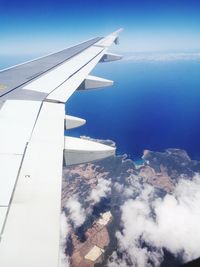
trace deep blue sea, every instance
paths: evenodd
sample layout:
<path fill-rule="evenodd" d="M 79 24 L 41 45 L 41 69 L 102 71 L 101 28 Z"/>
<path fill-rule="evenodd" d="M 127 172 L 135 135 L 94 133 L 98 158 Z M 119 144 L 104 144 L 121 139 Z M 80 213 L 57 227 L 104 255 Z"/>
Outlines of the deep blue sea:
<path fill-rule="evenodd" d="M 133 159 L 139 159 L 142 155 L 144 149 L 159 151 L 169 148 L 181 148 L 186 150 L 192 158 L 200 159 L 200 61 L 190 60 L 184 61 L 167 61 L 159 62 L 144 61 L 140 62 L 124 60 L 117 62 L 99 64 L 92 73 L 95 75 L 114 80 L 115 84 L 113 87 L 85 92 L 81 91 L 75 93 L 67 103 L 66 108 L 68 114 L 84 118 L 88 121 L 85 126 L 69 131 L 69 135 L 79 136 L 84 135 L 94 138 L 105 139 L 110 139 L 116 142 L 118 153 L 126 153 Z M 21 57 L 1 57 L 0 66 L 2 68 L 30 59 L 30 55 Z"/>
<path fill-rule="evenodd" d="M 200 153 L 200 61 L 182 61 L 144 62 L 124 61 L 109 63 L 99 64 L 93 72 L 94 75 L 101 76 L 115 81 L 114 87 L 97 90 L 93 90 L 85 92 L 81 91 L 75 93 L 68 102 L 66 107 L 69 114 L 84 118 L 88 121 L 85 126 L 70 131 L 71 136 L 86 135 L 93 138 L 110 139 L 115 141 L 118 149 L 118 153 L 126 153 L 133 159 L 137 159 L 141 157 L 144 149 L 159 151 L 169 148 L 178 148 L 185 149 L 192 158 L 199 159 Z"/>

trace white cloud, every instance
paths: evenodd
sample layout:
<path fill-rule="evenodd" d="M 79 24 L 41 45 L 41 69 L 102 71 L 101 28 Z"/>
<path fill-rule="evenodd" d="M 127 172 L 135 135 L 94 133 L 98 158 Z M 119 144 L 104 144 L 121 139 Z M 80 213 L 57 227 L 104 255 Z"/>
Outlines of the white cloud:
<path fill-rule="evenodd" d="M 137 54 L 124 57 L 124 60 L 139 62 L 142 61 L 158 62 L 177 61 L 181 61 L 200 60 L 200 53 L 145 53 L 143 54 Z"/>
<path fill-rule="evenodd" d="M 107 196 L 107 195 L 111 190 L 111 182 L 112 181 L 108 180 L 101 178 L 100 178 L 98 179 L 98 183 L 97 185 L 91 192 L 88 198 L 88 201 L 92 201 L 93 205 L 94 204 L 98 203 L 101 199 L 102 198 Z"/>
<path fill-rule="evenodd" d="M 61 215 L 61 221 L 60 238 L 60 262 L 59 266 L 62 267 L 70 267 L 68 258 L 65 253 L 66 243 L 67 237 L 68 239 L 69 231 L 69 225 L 67 221 L 66 214 L 65 216 L 64 211 Z"/>
<path fill-rule="evenodd" d="M 122 193 L 124 189 L 124 186 L 121 184 L 117 182 L 115 182 L 114 185 L 115 190 L 119 193 Z"/>
<path fill-rule="evenodd" d="M 78 200 L 76 196 L 69 198 L 65 206 L 68 210 L 69 212 L 69 219 L 74 223 L 75 227 L 79 227 L 80 226 L 84 223 L 86 216 L 85 210 L 82 208 L 81 204 Z"/>
<path fill-rule="evenodd" d="M 193 181 L 185 180 L 180 180 L 175 190 L 174 195 L 167 195 L 163 201 L 155 201 L 154 205 L 154 209 L 156 214 L 156 222 L 158 226 L 155 230 L 155 234 L 149 237 L 153 244 L 167 248 L 171 252 L 176 254 L 181 252 L 183 250 L 183 261 L 191 260 L 195 258 L 200 256 L 200 230 L 199 226 L 200 218 L 200 177 L 196 176 Z"/>
<path fill-rule="evenodd" d="M 116 235 L 118 239 L 120 252 L 126 251 L 126 257 L 132 262 L 134 266 L 144 267 L 149 266 L 159 266 L 163 258 L 163 247 L 175 255 L 181 256 L 183 261 L 186 261 L 194 259 L 200 256 L 200 229 L 199 225 L 200 219 L 200 176 L 195 176 L 193 181 L 181 179 L 177 185 L 173 194 L 167 194 L 163 199 L 159 198 L 152 200 L 152 197 L 154 192 L 153 188 L 149 186 L 145 188 L 140 196 L 134 200 L 130 199 L 122 206 L 122 224 L 124 228 L 121 234 L 119 231 Z M 108 266 L 124 266 L 117 263 L 121 260 L 117 259 L 109 262 Z M 141 242 L 145 242 L 149 247 L 144 247 Z"/>

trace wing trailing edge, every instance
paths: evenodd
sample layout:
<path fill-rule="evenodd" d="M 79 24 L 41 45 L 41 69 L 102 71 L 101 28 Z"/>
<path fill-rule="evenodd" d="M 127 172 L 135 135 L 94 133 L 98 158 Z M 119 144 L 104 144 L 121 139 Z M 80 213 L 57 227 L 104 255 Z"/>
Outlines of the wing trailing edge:
<path fill-rule="evenodd" d="M 116 148 L 114 147 L 87 140 L 81 138 L 77 138 L 65 136 L 65 140 L 64 159 L 66 166 L 90 162 L 106 158 L 115 155 Z M 122 56 L 115 54 L 107 52 L 107 48 L 113 43 L 118 44 L 119 42 L 119 34 L 123 29 L 119 29 L 106 37 L 98 41 L 95 45 L 96 47 L 100 47 L 104 48 L 103 53 L 102 51 L 98 59 L 98 63 L 105 62 L 105 63 L 122 59 Z M 90 75 L 89 76 L 89 71 L 86 77 L 78 87 L 77 90 L 81 90 L 86 91 L 86 90 L 102 88 L 109 87 L 115 83 L 111 80 L 106 79 Z M 84 124 L 81 118 L 74 118 L 69 116 L 66 120 L 67 124 L 66 125 L 66 130 L 73 128 L 78 127 Z"/>

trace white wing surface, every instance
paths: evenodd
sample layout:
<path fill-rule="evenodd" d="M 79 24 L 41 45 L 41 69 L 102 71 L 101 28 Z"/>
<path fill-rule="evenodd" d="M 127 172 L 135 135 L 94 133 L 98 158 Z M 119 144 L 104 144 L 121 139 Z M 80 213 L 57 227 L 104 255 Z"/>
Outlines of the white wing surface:
<path fill-rule="evenodd" d="M 104 38 L 96 38 L 53 54 L 0 71 L 0 206 L 0 266 L 5 267 L 59 267 L 59 243 L 62 171 L 64 155 L 66 165 L 81 163 L 99 159 L 114 155 L 116 149 L 90 141 L 64 136 L 64 130 L 80 126 L 85 123 L 85 120 L 71 116 L 65 114 L 65 103 L 76 89 L 84 90 L 112 85 L 112 81 L 88 75 L 98 62 L 106 62 L 122 58 L 116 55 L 107 53 L 107 49 L 113 42 L 117 43 L 121 29 Z"/>

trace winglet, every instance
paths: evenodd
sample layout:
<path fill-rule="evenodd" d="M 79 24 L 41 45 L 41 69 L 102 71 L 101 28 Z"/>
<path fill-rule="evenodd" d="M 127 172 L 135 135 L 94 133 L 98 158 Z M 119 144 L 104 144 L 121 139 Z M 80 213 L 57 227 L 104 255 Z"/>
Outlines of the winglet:
<path fill-rule="evenodd" d="M 113 35 L 117 36 L 125 29 L 121 28 L 112 33 L 109 35 Z"/>
<path fill-rule="evenodd" d="M 105 47 L 110 47 L 108 46 L 112 45 L 112 43 L 118 44 L 119 42 L 119 34 L 122 32 L 123 28 L 121 28 L 116 31 L 112 33 L 106 37 L 102 39 L 98 42 L 95 44 L 97 45 Z"/>

